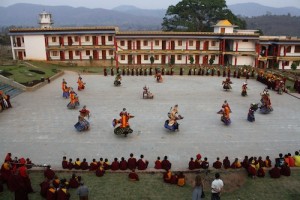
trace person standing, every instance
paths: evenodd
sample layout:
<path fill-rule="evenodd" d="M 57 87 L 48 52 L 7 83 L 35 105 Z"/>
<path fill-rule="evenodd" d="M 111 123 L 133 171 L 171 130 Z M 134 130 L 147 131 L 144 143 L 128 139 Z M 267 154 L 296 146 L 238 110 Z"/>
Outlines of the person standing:
<path fill-rule="evenodd" d="M 212 193 L 211 200 L 220 200 L 220 194 L 222 190 L 224 185 L 222 180 L 220 179 L 220 175 L 221 174 L 217 173 L 215 175 L 215 180 L 212 182 L 211 187 L 212 190 L 211 191 Z"/>
<path fill-rule="evenodd" d="M 204 194 L 203 191 L 203 183 L 202 179 L 200 175 L 197 175 L 195 178 L 195 183 L 192 195 L 192 200 L 201 200 L 203 197 L 202 193 L 203 194 Z"/>
<path fill-rule="evenodd" d="M 80 200 L 88 200 L 89 189 L 88 188 L 83 182 L 81 182 L 79 188 L 77 189 L 77 193 L 79 197 Z"/>

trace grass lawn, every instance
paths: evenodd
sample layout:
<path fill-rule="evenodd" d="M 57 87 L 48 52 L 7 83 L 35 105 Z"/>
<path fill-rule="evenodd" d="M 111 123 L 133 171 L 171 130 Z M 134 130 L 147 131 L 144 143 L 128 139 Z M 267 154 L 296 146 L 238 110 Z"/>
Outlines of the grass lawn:
<path fill-rule="evenodd" d="M 138 182 L 132 182 L 128 180 L 127 173 L 112 173 L 108 172 L 102 177 L 97 177 L 91 172 L 77 172 L 77 175 L 80 175 L 85 184 L 89 187 L 90 191 L 89 200 L 110 199 L 119 199 L 158 200 L 162 199 L 171 200 L 187 200 L 191 199 L 192 191 L 193 190 L 192 185 L 196 173 L 186 173 L 187 184 L 183 187 L 181 187 L 164 183 L 162 179 L 162 173 L 139 173 L 140 181 Z M 292 170 L 292 177 L 282 177 L 276 180 L 270 178 L 267 174 L 265 178 L 258 178 L 254 179 L 248 178 L 243 170 L 238 170 L 234 171 L 230 170 L 228 171 L 221 171 L 221 178 L 224 182 L 225 186 L 222 195 L 222 200 L 252 200 L 256 199 L 275 200 L 292 200 L 299 199 L 300 191 L 299 192 L 300 180 L 300 170 Z M 42 199 L 39 193 L 39 185 L 43 180 L 43 173 L 32 171 L 30 173 L 33 189 L 38 192 L 29 195 L 29 200 L 37 200 Z M 210 185 L 215 173 L 212 172 L 207 174 L 201 173 L 204 180 L 206 199 L 210 199 Z M 5 186 L 5 191 L 0 195 L 0 199 L 10 200 L 14 200 L 14 194 L 8 191 Z M 60 177 L 68 179 L 71 177 L 71 172 L 65 172 L 56 174 Z M 70 189 L 71 199 L 78 199 L 75 189 Z"/>

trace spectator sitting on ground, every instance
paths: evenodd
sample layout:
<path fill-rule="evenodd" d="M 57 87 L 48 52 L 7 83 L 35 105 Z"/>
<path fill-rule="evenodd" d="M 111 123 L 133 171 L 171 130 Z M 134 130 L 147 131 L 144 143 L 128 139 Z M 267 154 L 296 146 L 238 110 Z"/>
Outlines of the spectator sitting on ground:
<path fill-rule="evenodd" d="M 84 158 L 80 165 L 80 169 L 82 170 L 86 170 L 89 169 L 89 165 L 87 161 L 86 163 L 86 158 Z"/>
<path fill-rule="evenodd" d="M 102 177 L 105 173 L 105 171 L 103 167 L 102 166 L 98 167 L 98 168 L 95 173 L 96 173 L 97 178 L 98 177 Z"/>
<path fill-rule="evenodd" d="M 259 156 L 258 161 L 259 167 L 257 168 L 261 167 L 265 167 L 264 162 L 265 161 L 263 161 L 261 156 Z"/>
<path fill-rule="evenodd" d="M 57 175 L 55 175 L 53 181 L 52 180 L 53 187 L 57 188 L 55 189 L 59 188 L 60 184 L 60 180 Z"/>
<path fill-rule="evenodd" d="M 74 168 L 74 165 L 71 158 L 70 157 L 68 164 L 68 169 L 71 170 Z"/>
<path fill-rule="evenodd" d="M 248 176 L 254 178 L 256 177 L 257 172 L 256 171 L 255 162 L 253 158 L 250 158 L 249 161 L 250 163 L 247 170 L 248 172 Z"/>
<path fill-rule="evenodd" d="M 171 182 L 172 172 L 169 170 L 168 170 L 163 174 L 163 178 L 164 182 L 169 183 Z"/>
<path fill-rule="evenodd" d="M 132 170 L 129 174 L 128 176 L 129 180 L 134 181 L 139 181 L 139 177 L 135 171 L 135 169 L 132 169 Z"/>
<path fill-rule="evenodd" d="M 285 153 L 284 160 L 288 167 L 289 166 L 290 166 L 289 162 L 289 158 L 287 153 L 286 155 Z"/>
<path fill-rule="evenodd" d="M 293 157 L 295 161 L 295 167 L 300 167 L 300 156 L 298 151 L 296 151 L 294 157 Z"/>
<path fill-rule="evenodd" d="M 153 168 L 158 169 L 162 169 L 162 164 L 159 156 L 158 158 L 157 156 L 157 160 L 155 162 L 155 167 Z"/>
<path fill-rule="evenodd" d="M 270 156 L 266 156 L 266 160 L 264 161 L 264 165 L 267 169 L 268 168 L 272 167 L 272 162 L 269 157 Z"/>
<path fill-rule="evenodd" d="M 95 157 L 90 164 L 89 169 L 90 171 L 94 171 L 97 170 L 98 166 L 98 162 L 97 164 Z"/>
<path fill-rule="evenodd" d="M 222 162 L 220 162 L 220 158 L 218 156 L 217 159 L 213 164 L 213 167 L 216 169 L 221 169 L 222 165 Z"/>
<path fill-rule="evenodd" d="M 139 161 L 138 159 L 137 166 L 138 170 L 143 170 L 147 169 L 148 165 L 149 162 L 146 160 L 145 160 L 143 155 L 141 155 Z"/>
<path fill-rule="evenodd" d="M 261 177 L 261 178 L 265 177 L 265 172 L 262 166 L 260 166 L 260 167 L 257 171 L 257 177 Z"/>
<path fill-rule="evenodd" d="M 41 190 L 40 188 L 40 193 L 42 197 L 46 198 L 47 194 L 47 190 L 48 191 L 50 187 L 50 183 L 48 179 L 46 177 L 45 179 L 41 184 L 40 182 L 40 186 Z"/>
<path fill-rule="evenodd" d="M 224 169 L 226 169 L 230 168 L 230 159 L 229 161 L 228 157 L 227 155 L 223 161 L 223 165 Z"/>
<path fill-rule="evenodd" d="M 237 169 L 242 167 L 241 163 L 239 162 L 238 158 L 235 158 L 234 162 L 231 164 L 231 168 L 233 169 Z"/>
<path fill-rule="evenodd" d="M 206 169 L 210 168 L 209 167 L 209 163 L 207 157 L 205 157 L 201 164 L 201 168 Z"/>
<path fill-rule="evenodd" d="M 246 169 L 247 171 L 249 164 L 249 160 L 247 154 L 244 158 L 243 162 L 241 163 L 242 167 Z"/>
<path fill-rule="evenodd" d="M 136 169 L 137 165 L 137 161 L 132 152 L 130 155 L 130 157 L 127 162 L 128 164 L 128 168 L 131 169 L 129 170 Z"/>
<path fill-rule="evenodd" d="M 178 176 L 178 180 L 177 185 L 182 187 L 183 186 L 185 185 L 185 174 L 184 176 L 183 172 L 180 172 Z"/>
<path fill-rule="evenodd" d="M 281 166 L 280 173 L 281 175 L 286 176 L 290 176 L 291 174 L 291 170 L 287 163 L 285 163 Z"/>
<path fill-rule="evenodd" d="M 189 170 L 193 170 L 197 167 L 195 167 L 195 163 L 193 157 L 191 157 L 189 163 Z"/>
<path fill-rule="evenodd" d="M 57 195 L 57 199 L 62 200 L 69 200 L 71 195 L 70 194 L 68 190 L 67 191 L 67 186 L 64 184 L 63 183 L 59 189 L 58 188 Z"/>
<path fill-rule="evenodd" d="M 200 169 L 201 167 L 202 160 L 200 159 L 202 158 L 201 154 L 197 154 L 196 156 L 195 163 L 195 167 L 196 169 Z"/>
<path fill-rule="evenodd" d="M 64 169 L 68 169 L 68 163 L 66 159 L 66 156 L 63 156 L 62 165 L 63 170 Z"/>
<path fill-rule="evenodd" d="M 293 157 L 292 158 L 291 153 L 288 153 L 289 163 L 290 168 L 291 167 L 295 167 L 295 161 Z"/>
<path fill-rule="evenodd" d="M 281 152 L 279 155 L 279 158 L 277 158 L 276 157 L 275 162 L 278 167 L 280 167 L 284 164 L 285 160 L 284 161 L 283 155 Z"/>
<path fill-rule="evenodd" d="M 118 158 L 114 158 L 114 160 L 111 165 L 111 170 L 114 171 L 119 170 L 119 163 Z"/>
<path fill-rule="evenodd" d="M 49 180 L 55 179 L 54 178 L 55 176 L 55 172 L 52 170 L 50 165 L 48 165 L 45 170 L 44 173 L 44 177 L 45 177 Z"/>
<path fill-rule="evenodd" d="M 167 156 L 164 156 L 164 159 L 161 164 L 162 165 L 162 169 L 167 170 L 171 169 L 171 163 L 169 161 Z"/>
<path fill-rule="evenodd" d="M 56 199 L 57 193 L 56 187 L 55 189 L 53 186 L 50 186 L 48 190 L 47 189 L 46 199 L 49 200 L 56 200 L 57 198 Z"/>
<path fill-rule="evenodd" d="M 107 158 L 105 158 L 103 166 L 104 168 L 104 170 L 109 170 L 111 166 Z"/>
<path fill-rule="evenodd" d="M 127 162 L 124 157 L 122 157 L 119 165 L 120 167 L 119 166 L 120 170 L 127 170 L 128 163 Z"/>
<path fill-rule="evenodd" d="M 269 172 L 271 178 L 280 178 L 280 170 L 277 166 L 276 164 Z"/>
<path fill-rule="evenodd" d="M 74 168 L 77 169 L 81 169 L 81 162 L 79 158 L 77 158 L 74 164 Z"/>
<path fill-rule="evenodd" d="M 70 188 L 78 188 L 79 186 L 79 185 L 81 178 L 80 176 L 77 177 L 75 173 L 73 173 L 71 179 L 70 177 L 69 184 Z"/>
<path fill-rule="evenodd" d="M 100 167 L 104 167 L 104 162 L 102 156 L 99 160 L 98 164 L 97 165 L 98 167 L 102 166 Z"/>

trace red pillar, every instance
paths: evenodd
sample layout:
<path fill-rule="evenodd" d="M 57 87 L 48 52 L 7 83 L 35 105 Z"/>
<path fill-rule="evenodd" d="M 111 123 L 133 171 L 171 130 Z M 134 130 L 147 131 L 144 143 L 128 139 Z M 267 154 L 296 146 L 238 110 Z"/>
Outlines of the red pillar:
<path fill-rule="evenodd" d="M 151 50 L 153 50 L 153 41 L 151 41 Z"/>
<path fill-rule="evenodd" d="M 79 46 L 81 46 L 81 36 L 77 36 L 80 38 L 78 38 L 79 42 Z"/>
<path fill-rule="evenodd" d="M 237 64 L 237 56 L 235 56 L 235 67 Z"/>
<path fill-rule="evenodd" d="M 237 53 L 238 49 L 238 41 L 236 41 L 236 48 L 235 50 Z"/>
<path fill-rule="evenodd" d="M 115 47 L 114 56 L 116 63 L 116 67 L 118 67 L 118 59 L 117 52 L 118 48 L 116 39 L 114 36 L 114 45 Z"/>
<path fill-rule="evenodd" d="M 186 40 L 186 50 L 188 50 L 188 40 Z"/>
<path fill-rule="evenodd" d="M 81 62 L 82 60 L 82 52 L 80 50 L 79 54 Z"/>

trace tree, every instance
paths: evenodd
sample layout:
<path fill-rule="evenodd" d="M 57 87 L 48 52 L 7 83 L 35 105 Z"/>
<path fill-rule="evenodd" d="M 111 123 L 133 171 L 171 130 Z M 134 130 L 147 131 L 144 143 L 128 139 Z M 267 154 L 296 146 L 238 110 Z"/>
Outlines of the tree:
<path fill-rule="evenodd" d="M 291 64 L 291 69 L 295 71 L 296 70 L 299 64 L 299 62 L 297 66 L 297 64 L 298 63 L 294 62 Z"/>
<path fill-rule="evenodd" d="M 171 56 L 170 61 L 170 65 L 174 65 L 175 63 L 175 57 L 173 56 Z"/>
<path fill-rule="evenodd" d="M 154 62 L 154 57 L 152 55 L 150 58 L 151 66 Z"/>
<path fill-rule="evenodd" d="M 212 31 L 212 25 L 216 24 L 218 20 L 227 19 L 232 23 L 238 25 L 242 29 L 246 28 L 246 22 L 233 14 L 227 7 L 225 0 L 182 0 L 174 6 L 174 5 L 169 6 L 167 10 L 164 19 L 163 17 L 162 29 L 166 31 Z"/>
<path fill-rule="evenodd" d="M 213 65 L 213 64 L 215 60 L 214 58 L 213 60 L 212 56 L 209 61 L 209 64 L 212 65 Z"/>
<path fill-rule="evenodd" d="M 194 59 L 193 56 L 190 56 L 189 58 L 190 64 L 193 64 L 194 63 Z"/>

